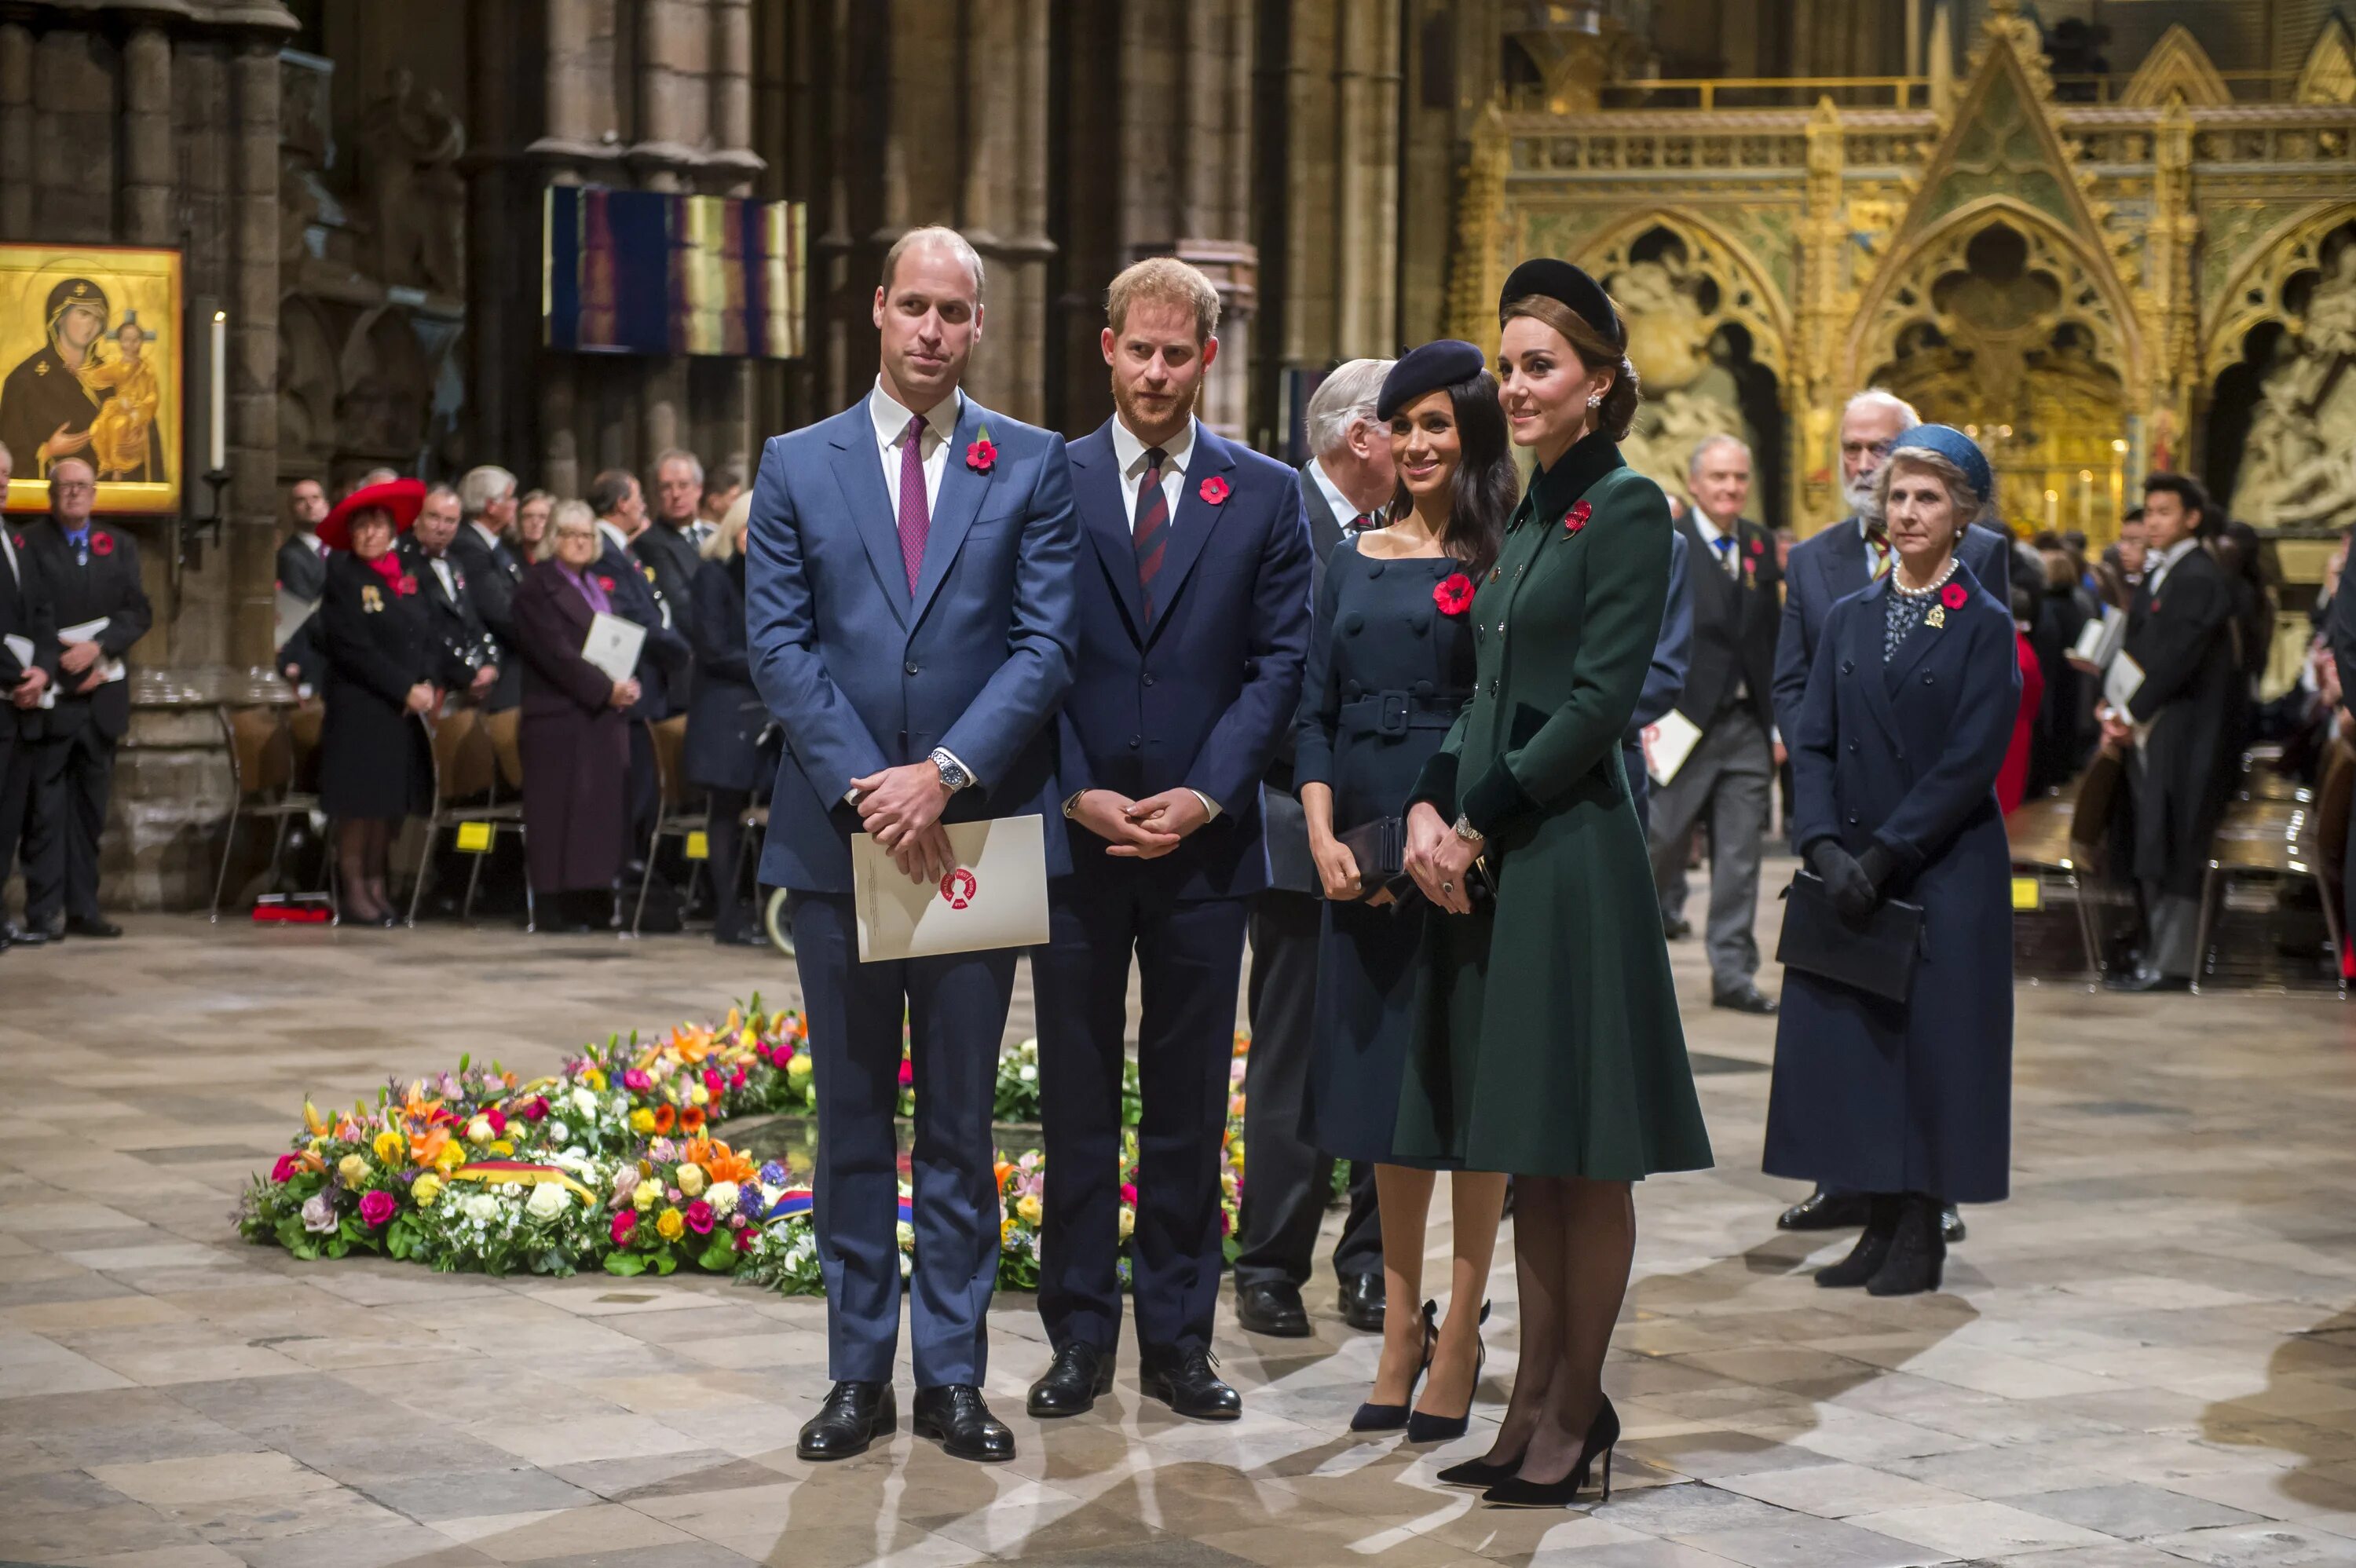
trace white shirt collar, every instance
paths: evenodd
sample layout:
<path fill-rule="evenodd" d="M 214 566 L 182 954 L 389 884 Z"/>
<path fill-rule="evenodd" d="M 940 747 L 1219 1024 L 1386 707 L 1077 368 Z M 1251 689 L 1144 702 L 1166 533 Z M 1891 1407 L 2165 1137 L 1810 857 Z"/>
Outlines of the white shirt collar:
<path fill-rule="evenodd" d="M 1697 506 L 1694 506 L 1690 514 L 1705 544 L 1715 550 L 1719 539 L 1735 537 L 1739 530 L 1739 523 L 1732 528 L 1722 529 Z"/>
<path fill-rule="evenodd" d="M 1346 530 L 1361 514 L 1358 509 L 1338 487 L 1324 469 L 1320 460 L 1312 459 L 1309 465 L 1311 476 L 1333 513 L 1336 523 Z"/>
<path fill-rule="evenodd" d="M 315 529 L 307 528 L 298 528 L 295 537 L 305 546 L 316 552 L 318 549 L 320 542 Z"/>
<path fill-rule="evenodd" d="M 886 391 L 880 374 L 868 401 L 868 408 L 880 444 L 889 448 L 899 441 L 915 413 Z M 948 442 L 954 433 L 963 406 L 963 395 L 961 388 L 924 414 L 927 432 L 937 444 Z"/>
<path fill-rule="evenodd" d="M 495 548 L 501 543 L 501 535 L 484 526 L 478 519 L 470 524 L 481 539 L 487 545 Z"/>
<path fill-rule="evenodd" d="M 2156 589 L 2158 582 L 2177 562 L 2200 547 L 2198 536 L 2189 535 L 2164 551 L 2147 555 L 2144 573 L 2144 581 Z"/>
<path fill-rule="evenodd" d="M 630 543 L 629 538 L 619 527 L 604 517 L 596 519 L 599 531 L 616 550 L 628 552 Z"/>
<path fill-rule="evenodd" d="M 1133 481 L 1142 474 L 1146 449 L 1141 439 L 1117 415 L 1111 422 L 1111 438 L 1117 461 L 1124 476 Z M 1196 422 L 1191 413 L 1181 433 L 1162 447 L 1165 455 L 1164 475 L 1183 474 L 1196 442 Z"/>

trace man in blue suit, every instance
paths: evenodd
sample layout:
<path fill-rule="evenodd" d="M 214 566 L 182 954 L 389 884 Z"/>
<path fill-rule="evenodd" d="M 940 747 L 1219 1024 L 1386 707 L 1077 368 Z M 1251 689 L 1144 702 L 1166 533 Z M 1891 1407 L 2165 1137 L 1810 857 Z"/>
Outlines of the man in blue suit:
<path fill-rule="evenodd" d="M 956 866 L 942 823 L 1056 813 L 1055 714 L 1073 679 L 1076 530 L 1062 439 L 979 406 L 958 386 L 982 323 L 982 262 L 952 229 L 912 229 L 890 249 L 873 309 L 882 345 L 881 374 L 871 396 L 837 416 L 766 443 L 749 518 L 746 618 L 753 681 L 785 732 L 760 878 L 786 889 L 813 1057 L 819 1122 L 815 1225 L 827 1299 L 831 1392 L 797 1445 L 803 1458 L 832 1460 L 861 1453 L 896 1424 L 892 1380 L 901 1299 L 894 1112 L 905 1015 L 916 1092 L 913 1208 L 916 1265 L 909 1293 L 917 1434 L 969 1460 L 1011 1459 L 1014 1442 L 985 1403 L 986 1314 L 998 1270 L 1000 1214 L 991 1127 L 996 1064 L 1014 977 L 1012 949 L 861 963 L 854 910 L 851 836 L 866 831 L 912 880 L 937 881 Z M 1048 873 L 1068 869 L 1061 834 L 1047 833 Z"/>
<path fill-rule="evenodd" d="M 1876 498 L 1877 478 L 1897 437 L 1922 422 L 1914 408 L 1884 389 L 1869 388 L 1847 400 L 1838 432 L 1843 491 L 1851 515 L 1793 547 L 1785 569 L 1785 596 L 1775 650 L 1772 691 L 1779 750 L 1794 732 L 1822 627 L 1834 603 L 1865 589 L 1888 571 L 1894 557 L 1886 540 Z M 2003 536 L 1976 523 L 1970 525 L 1957 552 L 1964 564 L 1999 603 L 2009 603 L 2010 547 Z M 1785 1230 L 1820 1230 L 1860 1226 L 1867 1221 L 1867 1203 L 1862 1195 L 1819 1190 L 1785 1211 L 1777 1223 Z M 1946 1241 L 1960 1242 L 1965 1232 L 1953 1204 L 1942 1204 L 1942 1223 Z"/>
<path fill-rule="evenodd" d="M 1027 1401 L 1034 1417 L 1077 1415 L 1109 1388 L 1122 1309 L 1118 1269 L 1121 1069 L 1132 955 L 1143 978 L 1139 1053 L 1142 1104 L 1131 1264 L 1142 1391 L 1185 1416 L 1234 1420 L 1241 1402 L 1215 1372 L 1208 1349 L 1224 1261 L 1219 1165 L 1248 900 L 1269 883 L 1258 784 L 1297 707 L 1309 634 L 1312 550 L 1294 472 L 1206 430 L 1192 412 L 1217 350 L 1218 293 L 1198 271 L 1172 258 L 1137 262 L 1112 282 L 1101 348 L 1110 367 L 1116 417 L 1070 448 L 1075 501 L 1087 545 L 1078 575 L 1080 656 L 1059 725 L 1061 810 L 1067 820 L 1071 873 L 1051 883 L 1051 943 L 1034 953 L 1046 1168 L 1039 1306 L 1055 1354 Z"/>
<path fill-rule="evenodd" d="M 1683 692 L 1689 668 L 1693 634 L 1692 610 L 1687 578 L 1687 537 L 1673 530 L 1669 585 L 1661 630 L 1628 730 L 1623 736 L 1623 764 L 1640 824 L 1649 828 L 1648 808 L 1652 785 L 1642 745 L 1643 731 L 1676 707 Z"/>

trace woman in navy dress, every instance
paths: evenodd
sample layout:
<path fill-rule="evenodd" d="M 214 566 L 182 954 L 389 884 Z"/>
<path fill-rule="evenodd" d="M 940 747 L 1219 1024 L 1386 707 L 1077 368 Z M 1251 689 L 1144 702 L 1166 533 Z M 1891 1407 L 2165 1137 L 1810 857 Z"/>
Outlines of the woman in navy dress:
<path fill-rule="evenodd" d="M 1323 576 L 1298 726 L 1295 778 L 1325 897 L 1312 1058 L 1301 1115 L 1303 1139 L 1327 1155 L 1375 1164 L 1388 1301 L 1404 1305 L 1422 1299 L 1421 1266 L 1433 1167 L 1398 1161 L 1392 1152 L 1419 946 L 1429 907 L 1402 876 L 1400 891 L 1369 886 L 1340 833 L 1404 813 L 1410 789 L 1472 691 L 1475 647 L 1468 613 L 1474 584 L 1491 566 L 1518 489 L 1495 383 L 1475 345 L 1448 339 L 1414 350 L 1392 367 L 1377 400 L 1400 483 L 1386 525 L 1337 542 Z M 1409 1441 L 1447 1441 L 1465 1432 L 1481 1360 L 1479 1325 L 1505 1182 L 1503 1175 L 1458 1171 L 1451 1180 L 1454 1250 L 1447 1318 L 1437 1322 L 1437 1304 L 1387 1313 L 1376 1384 L 1351 1424 L 1355 1431 L 1407 1427 Z M 1429 1370 L 1422 1400 L 1410 1411 L 1417 1382 Z"/>
<path fill-rule="evenodd" d="M 1808 679 L 1793 750 L 1795 841 L 1846 920 L 1861 921 L 1885 898 L 1921 905 L 1924 925 L 1905 1003 L 1788 968 L 1777 1037 L 1763 1165 L 1767 1172 L 1869 1195 L 1869 1224 L 1847 1258 L 1817 1273 L 1817 1284 L 1890 1296 L 1937 1289 L 1944 1259 L 1940 1201 L 1996 1202 L 2008 1195 L 2013 990 L 2009 849 L 1994 786 L 2010 741 L 2020 687 L 2012 618 L 1954 554 L 1956 539 L 1993 496 L 1988 461 L 1968 436 L 1945 425 L 1922 425 L 1900 436 L 1878 480 L 1897 564 L 1883 579 L 1831 609 Z"/>

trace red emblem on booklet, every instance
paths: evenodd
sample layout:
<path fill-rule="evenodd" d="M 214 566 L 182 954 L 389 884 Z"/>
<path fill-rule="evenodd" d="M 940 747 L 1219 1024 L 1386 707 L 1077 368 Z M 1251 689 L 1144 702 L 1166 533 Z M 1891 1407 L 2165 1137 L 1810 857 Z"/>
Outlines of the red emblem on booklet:
<path fill-rule="evenodd" d="M 1215 475 L 1204 479 L 1199 488 L 1199 495 L 1205 503 L 1215 507 L 1222 504 L 1230 493 L 1230 488 L 1224 479 Z"/>
<path fill-rule="evenodd" d="M 1564 530 L 1567 536 L 1575 536 L 1583 528 L 1591 515 L 1591 506 L 1587 500 L 1582 499 L 1574 504 L 1566 516 Z"/>
<path fill-rule="evenodd" d="M 963 910 L 969 907 L 978 891 L 978 880 L 969 869 L 960 867 L 945 875 L 939 885 L 940 898 L 954 910 Z"/>
<path fill-rule="evenodd" d="M 1435 604 L 1442 613 L 1452 617 L 1463 614 L 1469 608 L 1474 594 L 1473 585 L 1465 574 L 1460 571 L 1451 573 L 1434 586 L 1433 596 Z"/>
<path fill-rule="evenodd" d="M 109 534 L 102 532 L 94 532 L 91 539 L 91 549 L 93 554 L 102 557 L 110 556 L 114 550 L 114 542 Z"/>
<path fill-rule="evenodd" d="M 1941 592 L 1941 602 L 1948 610 L 1960 609 L 1967 603 L 1968 593 L 1962 584 L 1950 581 Z"/>
<path fill-rule="evenodd" d="M 966 465 L 974 473 L 987 475 L 993 468 L 996 456 L 995 445 L 985 435 L 969 444 L 965 456 Z"/>

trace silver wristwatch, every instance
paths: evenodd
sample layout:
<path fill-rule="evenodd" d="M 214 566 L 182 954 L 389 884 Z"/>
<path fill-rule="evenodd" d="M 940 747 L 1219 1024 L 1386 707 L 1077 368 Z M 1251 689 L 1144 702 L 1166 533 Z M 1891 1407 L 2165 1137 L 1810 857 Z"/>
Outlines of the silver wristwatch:
<path fill-rule="evenodd" d="M 973 782 L 970 774 L 946 749 L 936 747 L 927 757 L 937 768 L 943 787 L 953 794 L 966 788 Z"/>
<path fill-rule="evenodd" d="M 1472 827 L 1467 816 L 1461 812 L 1452 826 L 1453 833 L 1461 839 L 1470 844 L 1477 844 L 1483 841 L 1483 835 Z"/>

